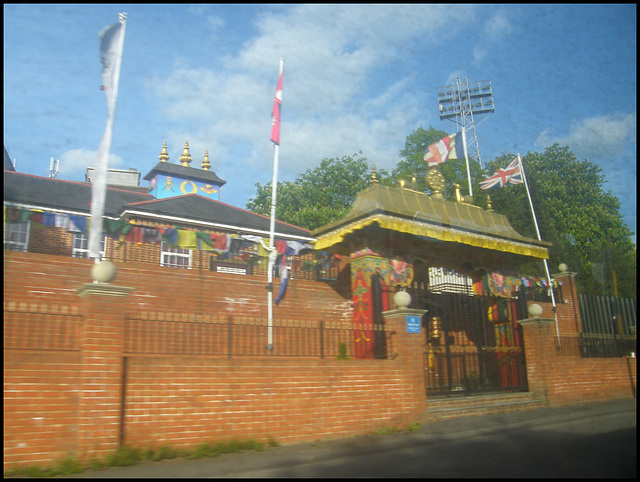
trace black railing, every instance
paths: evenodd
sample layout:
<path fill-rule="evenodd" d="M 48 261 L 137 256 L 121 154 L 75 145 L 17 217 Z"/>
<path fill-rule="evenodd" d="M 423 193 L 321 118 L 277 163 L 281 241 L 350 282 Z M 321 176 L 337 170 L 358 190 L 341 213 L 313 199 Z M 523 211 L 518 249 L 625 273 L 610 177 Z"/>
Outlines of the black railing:
<path fill-rule="evenodd" d="M 361 350 L 356 349 L 357 341 L 361 335 L 362 329 L 336 327 L 334 323 L 321 321 L 317 322 L 275 321 L 270 329 L 267 322 L 236 320 L 229 316 L 226 321 L 208 322 L 154 320 L 131 318 L 125 319 L 125 353 L 157 355 L 207 355 L 228 357 L 241 356 L 262 356 L 340 358 L 344 359 L 362 357 Z M 384 359 L 393 357 L 392 332 L 382 325 L 372 325 L 367 331 L 373 334 L 375 342 L 364 358 L 380 358 Z M 269 346 L 268 342 L 270 330 L 273 343 Z"/>
<path fill-rule="evenodd" d="M 572 336 L 562 336 L 556 339 L 556 353 L 560 356 L 576 356 L 586 358 L 612 358 L 628 356 L 636 352 L 636 340 L 635 336 L 629 336 L 580 334 Z"/>
<path fill-rule="evenodd" d="M 528 287 L 520 286 L 518 290 L 518 297 L 532 302 L 544 302 L 551 303 L 552 301 L 551 294 L 548 288 L 537 286 Z M 564 299 L 562 290 L 562 286 L 559 286 L 553 289 L 554 299 L 556 303 L 564 303 Z"/>

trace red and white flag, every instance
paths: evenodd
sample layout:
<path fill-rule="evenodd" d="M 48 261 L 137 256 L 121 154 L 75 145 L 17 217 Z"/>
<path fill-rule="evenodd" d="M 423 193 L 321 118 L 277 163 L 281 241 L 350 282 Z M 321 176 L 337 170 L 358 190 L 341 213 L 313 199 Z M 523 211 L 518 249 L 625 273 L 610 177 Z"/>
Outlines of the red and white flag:
<path fill-rule="evenodd" d="M 272 112 L 272 122 L 271 141 L 278 145 L 280 144 L 280 118 L 282 99 L 283 74 L 283 70 L 281 69 L 278 83 L 274 99 L 274 102 Z"/>
<path fill-rule="evenodd" d="M 449 159 L 464 159 L 464 146 L 460 139 L 462 136 L 457 133 L 448 136 L 429 146 L 423 158 L 427 162 L 429 167 L 434 167 L 444 162 Z"/>

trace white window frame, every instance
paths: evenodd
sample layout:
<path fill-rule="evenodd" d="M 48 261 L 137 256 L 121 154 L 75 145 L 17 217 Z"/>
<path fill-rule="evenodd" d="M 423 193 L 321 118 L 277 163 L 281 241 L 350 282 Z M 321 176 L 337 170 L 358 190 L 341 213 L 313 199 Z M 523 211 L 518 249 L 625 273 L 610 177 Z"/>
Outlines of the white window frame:
<path fill-rule="evenodd" d="M 89 257 L 88 244 L 88 237 L 84 233 L 73 233 L 72 257 L 77 258 L 83 258 L 87 259 Z M 106 236 L 103 236 L 100 247 L 100 258 L 101 260 L 105 259 Z"/>
<path fill-rule="evenodd" d="M 14 223 L 5 223 L 4 228 L 4 249 L 8 250 L 26 252 L 28 251 L 30 232 L 30 221 Z"/>
<path fill-rule="evenodd" d="M 165 267 L 182 268 L 191 269 L 192 259 L 192 254 L 190 249 L 180 248 L 174 248 L 164 241 L 161 244 L 161 257 L 160 262 L 161 266 Z"/>

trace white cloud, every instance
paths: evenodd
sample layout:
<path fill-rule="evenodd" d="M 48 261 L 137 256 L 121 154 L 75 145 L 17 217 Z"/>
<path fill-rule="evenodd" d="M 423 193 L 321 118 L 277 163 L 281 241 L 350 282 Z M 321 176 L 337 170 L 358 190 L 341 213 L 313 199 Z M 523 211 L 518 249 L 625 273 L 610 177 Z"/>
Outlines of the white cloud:
<path fill-rule="evenodd" d="M 371 87 L 371 75 L 390 61 L 396 61 L 408 47 L 436 45 L 474 21 L 475 6 L 397 5 L 312 5 L 304 4 L 267 13 L 255 20 L 257 36 L 245 43 L 237 55 L 227 57 L 214 69 L 189 66 L 181 61 L 174 61 L 172 70 L 147 82 L 147 88 L 156 96 L 167 117 L 180 126 L 179 132 L 167 133 L 168 143 L 172 140 L 181 148 L 185 138 L 189 139 L 193 154 L 207 148 L 222 170 L 237 177 L 238 171 L 270 174 L 271 144 L 268 140 L 271 120 L 270 113 L 277 80 L 278 58 L 286 59 L 283 91 L 281 168 L 283 177 L 293 177 L 325 157 L 339 157 L 360 151 L 379 168 L 393 168 L 408 133 L 416 127 L 416 119 L 425 116 L 411 99 L 405 99 L 403 86 L 407 79 L 395 78 L 390 85 Z M 229 150 L 237 144 L 242 145 L 242 157 L 238 158 L 238 149 Z M 212 32 L 223 26 L 213 19 Z"/>
<path fill-rule="evenodd" d="M 60 178 L 72 178 L 85 173 L 87 167 L 95 167 L 98 153 L 94 150 L 80 149 L 75 149 L 64 152 L 60 157 L 59 170 L 58 174 Z M 121 168 L 124 164 L 122 158 L 111 152 L 109 160 L 109 167 L 116 169 Z"/>
<path fill-rule="evenodd" d="M 628 114 L 607 115 L 572 121 L 569 133 L 565 135 L 554 135 L 548 129 L 541 133 L 537 140 L 536 145 L 544 147 L 557 143 L 564 146 L 568 145 L 577 157 L 598 158 L 608 159 L 619 154 L 622 146 L 628 141 L 635 141 L 636 119 L 636 112 Z"/>

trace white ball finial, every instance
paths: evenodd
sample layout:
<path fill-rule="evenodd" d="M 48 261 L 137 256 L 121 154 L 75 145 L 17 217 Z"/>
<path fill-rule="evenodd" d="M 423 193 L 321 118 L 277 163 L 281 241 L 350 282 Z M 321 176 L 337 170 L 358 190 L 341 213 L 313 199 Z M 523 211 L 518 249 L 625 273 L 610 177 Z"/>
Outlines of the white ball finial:
<path fill-rule="evenodd" d="M 528 308 L 528 312 L 530 316 L 534 318 L 538 318 L 542 313 L 543 309 L 542 308 L 539 304 L 531 304 Z"/>
<path fill-rule="evenodd" d="M 567 264 L 563 263 L 562 262 L 559 266 L 559 271 L 563 273 L 568 271 L 569 268 L 568 268 Z"/>
<path fill-rule="evenodd" d="M 405 291 L 399 291 L 394 294 L 393 300 L 397 307 L 400 308 L 404 308 L 408 307 L 411 303 L 412 300 L 410 294 Z"/>
<path fill-rule="evenodd" d="M 116 277 L 116 266 L 112 263 L 108 261 L 101 261 L 98 263 L 93 265 L 91 269 L 91 275 L 94 280 L 99 283 L 111 283 Z"/>

